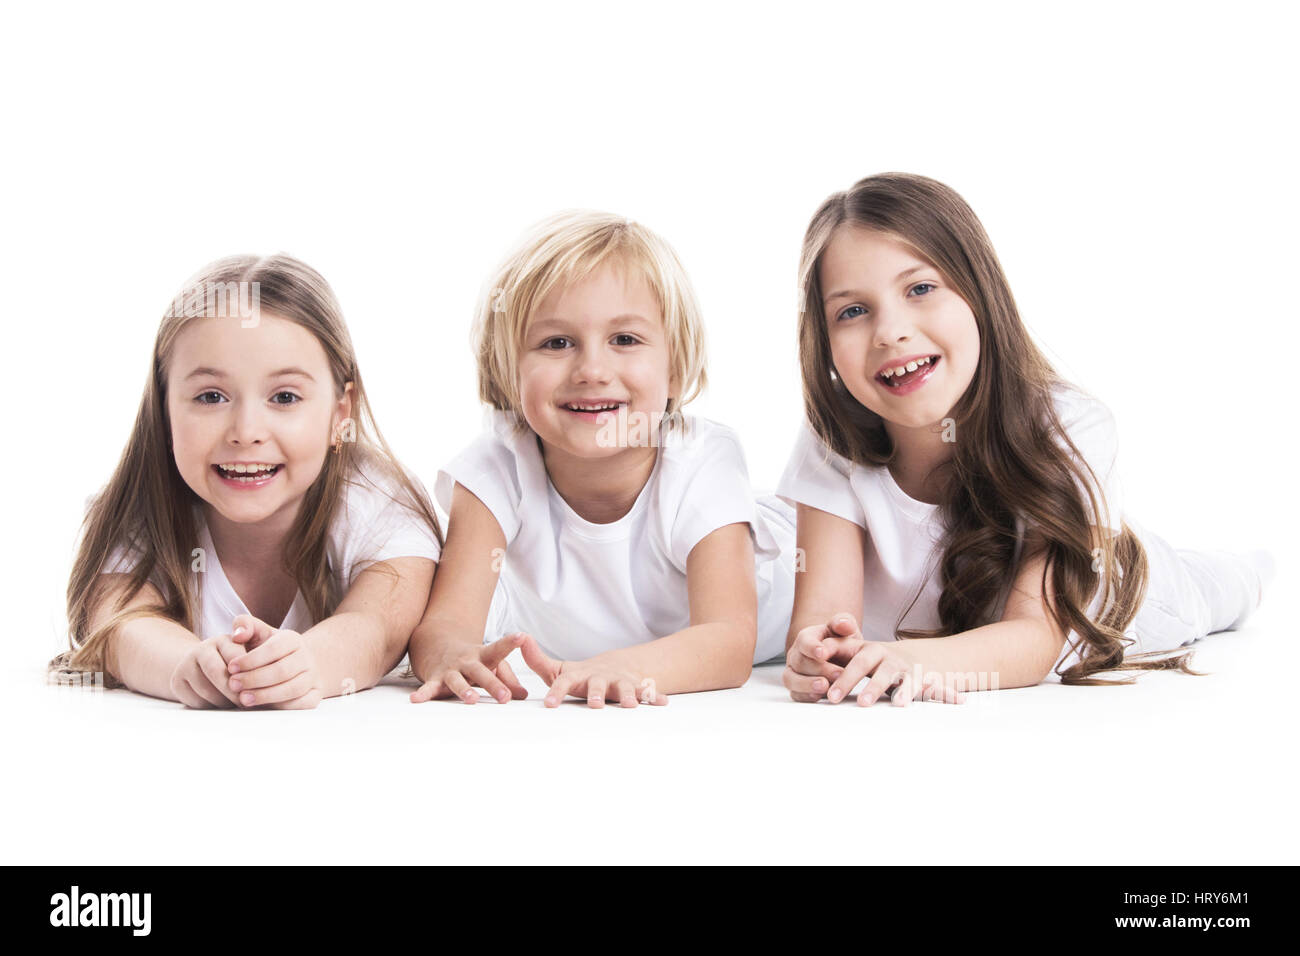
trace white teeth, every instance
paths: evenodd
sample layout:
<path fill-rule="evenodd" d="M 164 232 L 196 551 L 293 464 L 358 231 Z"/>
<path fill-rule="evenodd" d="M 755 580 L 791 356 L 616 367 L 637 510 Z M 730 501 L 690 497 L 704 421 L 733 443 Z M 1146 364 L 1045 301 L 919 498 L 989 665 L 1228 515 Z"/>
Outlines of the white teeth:
<path fill-rule="evenodd" d="M 884 369 L 880 374 L 887 381 L 896 375 L 902 375 L 908 372 L 915 371 L 917 368 L 930 363 L 931 357 L 927 357 L 911 361 L 897 367 Z"/>
<path fill-rule="evenodd" d="M 220 471 L 227 474 L 256 476 L 260 477 L 273 473 L 277 466 L 268 464 L 237 464 L 217 465 Z"/>

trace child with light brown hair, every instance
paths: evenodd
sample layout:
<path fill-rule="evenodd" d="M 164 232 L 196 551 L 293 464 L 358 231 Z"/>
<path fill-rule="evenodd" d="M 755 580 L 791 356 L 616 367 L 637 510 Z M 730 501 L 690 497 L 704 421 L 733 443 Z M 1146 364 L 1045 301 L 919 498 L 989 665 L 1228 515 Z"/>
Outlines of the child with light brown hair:
<path fill-rule="evenodd" d="M 370 687 L 397 665 L 425 606 L 443 536 L 425 491 L 403 471 L 375 427 L 340 304 L 320 273 L 290 256 L 233 256 L 213 263 L 189 280 L 160 323 L 136 422 L 112 479 L 90 505 L 67 594 L 72 650 L 51 663 L 53 671 L 106 671 L 108 681 L 192 707 L 312 708 L 325 698 Z"/>

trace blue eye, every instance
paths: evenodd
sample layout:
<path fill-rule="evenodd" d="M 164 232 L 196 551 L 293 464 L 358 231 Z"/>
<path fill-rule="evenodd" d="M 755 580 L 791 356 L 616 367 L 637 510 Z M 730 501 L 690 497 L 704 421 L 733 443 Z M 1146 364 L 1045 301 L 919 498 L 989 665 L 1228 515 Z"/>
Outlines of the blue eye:
<path fill-rule="evenodd" d="M 844 321 L 848 319 L 855 318 L 860 314 L 864 314 L 866 310 L 862 306 L 854 305 L 845 309 L 836 316 L 836 321 Z"/>
<path fill-rule="evenodd" d="M 909 291 L 921 295 L 926 295 L 936 287 L 930 283 L 919 283 Z M 927 290 L 923 292 L 918 292 L 918 290 L 923 290 Z"/>
<path fill-rule="evenodd" d="M 213 390 L 209 390 L 201 393 L 193 398 L 196 403 L 202 405 L 214 405 L 226 400 L 220 393 Z M 210 395 L 216 398 L 211 401 L 206 400 Z"/>
<path fill-rule="evenodd" d="M 279 405 L 290 405 L 301 401 L 301 397 L 289 391 L 281 391 L 272 396 L 272 403 Z M 283 397 L 287 397 L 288 401 L 277 401 Z"/>

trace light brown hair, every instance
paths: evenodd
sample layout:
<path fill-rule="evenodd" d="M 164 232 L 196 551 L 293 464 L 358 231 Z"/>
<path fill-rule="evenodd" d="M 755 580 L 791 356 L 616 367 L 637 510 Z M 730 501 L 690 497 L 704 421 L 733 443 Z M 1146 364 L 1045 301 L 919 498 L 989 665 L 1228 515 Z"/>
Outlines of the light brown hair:
<path fill-rule="evenodd" d="M 1147 586 L 1147 557 L 1140 541 L 1126 524 L 1117 536 L 1103 535 L 1100 573 L 1095 571 L 1090 512 L 1104 528 L 1108 516 L 1095 477 L 1058 419 L 1052 392 L 1064 383 L 1029 336 L 989 238 L 973 211 L 956 192 L 935 180 L 911 174 L 887 173 L 869 177 L 828 198 L 813 215 L 804 239 L 800 267 L 802 295 L 799 338 L 805 410 L 812 429 L 830 450 L 864 467 L 885 467 L 895 452 L 882 418 L 859 403 L 835 374 L 819 277 L 820 260 L 837 229 L 845 225 L 875 230 L 899 239 L 939 270 L 972 310 L 979 330 L 980 350 L 974 380 L 951 411 L 959 438 L 944 469 L 941 514 L 946 528 L 938 571 L 942 588 L 938 606 L 940 628 L 934 631 L 896 630 L 898 637 L 949 636 L 992 622 L 1009 581 L 1014 580 L 1017 543 L 1028 526 L 1045 550 L 1044 595 L 1049 572 L 1055 596 L 1049 612 L 1079 655 L 1078 662 L 1058 673 L 1065 684 L 1115 683 L 1092 675 L 1106 670 L 1175 669 L 1190 673 L 1187 652 L 1165 656 L 1135 655 L 1126 659 L 1124 630 L 1140 608 Z M 1100 588 L 1106 593 L 1095 621 L 1086 611 Z"/>

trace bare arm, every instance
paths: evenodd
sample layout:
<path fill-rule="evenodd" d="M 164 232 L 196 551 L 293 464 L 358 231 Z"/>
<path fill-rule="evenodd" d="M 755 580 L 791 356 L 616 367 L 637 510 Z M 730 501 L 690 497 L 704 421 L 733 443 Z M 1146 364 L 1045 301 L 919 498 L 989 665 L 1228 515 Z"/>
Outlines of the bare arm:
<path fill-rule="evenodd" d="M 200 638 L 179 624 L 161 616 L 150 615 L 130 619 L 113 630 L 104 642 L 104 670 L 132 690 L 162 699 L 177 700 L 178 696 L 171 690 L 171 677 L 180 661 L 193 650 Z M 100 575 L 108 582 L 91 620 L 90 628 L 92 632 L 103 626 L 116 612 L 117 601 L 127 588 L 131 576 L 124 574 Z M 124 610 L 164 604 L 154 585 L 146 583 L 125 606 Z"/>
<path fill-rule="evenodd" d="M 957 683 L 973 690 L 971 675 L 981 680 L 996 679 L 992 686 L 1006 688 L 1037 685 L 1050 673 L 1064 649 L 1067 637 L 1054 622 L 1048 609 L 1055 596 L 1049 572 L 1044 587 L 1044 573 L 1048 566 L 1042 543 L 1032 537 L 1026 539 L 1024 553 L 1000 621 L 947 637 L 899 642 L 899 651 L 926 672 L 957 675 Z M 1101 543 L 1100 530 L 1093 528 L 1093 543 Z"/>
<path fill-rule="evenodd" d="M 806 570 L 796 575 L 794 603 L 786 644 L 787 652 L 800 631 L 809 627 L 825 627 L 836 615 L 849 614 L 856 623 L 861 619 L 864 584 L 864 550 L 866 531 L 853 522 L 800 503 L 797 507 L 797 547 L 803 550 Z"/>
<path fill-rule="evenodd" d="M 687 569 L 690 627 L 647 643 L 602 654 L 592 660 L 606 661 L 643 675 L 653 676 L 657 690 L 667 695 L 741 686 L 749 678 L 757 636 L 757 607 L 753 546 L 748 523 L 734 523 L 715 530 L 697 543 L 688 556 Z"/>
<path fill-rule="evenodd" d="M 428 558 L 409 556 L 388 559 L 367 568 L 358 575 L 334 614 L 307 630 L 302 636 L 319 667 L 324 697 L 335 696 L 373 686 L 398 664 L 407 648 L 407 641 L 420 618 L 435 574 L 436 563 Z"/>
<path fill-rule="evenodd" d="M 486 505 L 463 486 L 455 484 L 447 540 L 427 604 L 410 640 L 410 660 L 412 668 L 422 682 L 430 680 L 447 652 L 477 650 L 481 645 L 506 543 L 501 527 Z"/>

